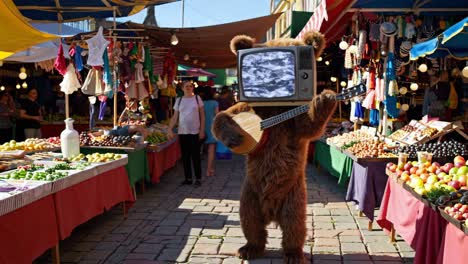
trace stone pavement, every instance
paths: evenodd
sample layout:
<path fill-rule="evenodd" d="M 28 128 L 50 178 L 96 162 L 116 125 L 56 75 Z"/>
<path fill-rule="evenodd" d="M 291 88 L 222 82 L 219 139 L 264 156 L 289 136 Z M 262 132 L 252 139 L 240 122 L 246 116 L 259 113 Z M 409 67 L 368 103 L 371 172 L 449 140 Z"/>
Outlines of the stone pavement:
<path fill-rule="evenodd" d="M 235 155 L 232 160 L 217 161 L 216 176 L 205 178 L 201 187 L 179 185 L 183 177 L 183 170 L 180 162 L 163 176 L 160 183 L 149 187 L 144 194 L 139 194 L 137 201 L 130 210 L 127 220 L 123 220 L 121 206 L 118 206 L 75 229 L 71 237 L 60 243 L 61 263 L 125 263 L 129 264 L 172 263 L 220 263 L 225 264 L 240 263 L 265 264 L 282 263 L 281 242 L 281 230 L 272 224 L 268 228 L 268 243 L 265 258 L 243 262 L 235 257 L 236 250 L 245 243 L 239 220 L 239 200 L 240 188 L 244 175 L 244 157 Z M 400 237 L 396 243 L 391 243 L 388 236 L 374 223 L 374 231 L 367 231 L 368 222 L 366 217 L 358 217 L 353 203 L 344 202 L 346 190 L 338 186 L 334 177 L 309 165 L 307 170 L 308 192 L 307 221 L 309 230 L 304 251 L 308 259 L 314 263 L 353 263 L 357 264 L 378 263 L 386 264 L 401 263 L 411 263 L 415 253 Z M 39 263 L 50 263 L 50 254 L 47 253 L 34 262 Z"/>

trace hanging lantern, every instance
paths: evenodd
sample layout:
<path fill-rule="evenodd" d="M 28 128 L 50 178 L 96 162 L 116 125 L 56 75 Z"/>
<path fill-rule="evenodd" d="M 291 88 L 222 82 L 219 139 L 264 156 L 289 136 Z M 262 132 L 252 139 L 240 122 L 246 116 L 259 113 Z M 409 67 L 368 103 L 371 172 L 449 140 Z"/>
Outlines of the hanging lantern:
<path fill-rule="evenodd" d="M 20 89 L 21 87 L 19 83 L 16 85 L 16 89 Z"/>
<path fill-rule="evenodd" d="M 330 63 L 328 60 L 324 62 L 326 63 L 325 64 L 328 66 Z"/>
<path fill-rule="evenodd" d="M 418 90 L 418 84 L 416 83 L 411 83 L 410 88 L 413 92 L 414 91 Z"/>
<path fill-rule="evenodd" d="M 344 39 L 344 37 L 340 43 L 339 42 L 339 47 L 341 50 L 345 50 L 347 49 L 349 45 L 348 44 Z"/>
<path fill-rule="evenodd" d="M 337 78 L 333 76 L 330 78 L 331 82 L 336 82 L 337 80 Z"/>
<path fill-rule="evenodd" d="M 418 70 L 423 73 L 427 71 L 428 70 L 428 66 L 427 65 L 423 63 L 424 64 L 419 65 Z"/>
<path fill-rule="evenodd" d="M 468 65 L 464 67 L 462 71 L 462 73 L 463 77 L 468 78 Z"/>
<path fill-rule="evenodd" d="M 20 68 L 20 73 L 25 73 L 26 71 L 25 67 L 24 66 Z"/>
<path fill-rule="evenodd" d="M 399 89 L 399 93 L 402 95 L 406 94 L 408 90 L 406 87 L 402 87 Z"/>
<path fill-rule="evenodd" d="M 340 85 L 342 86 L 340 87 L 346 87 L 347 83 L 345 81 L 341 81 Z"/>
<path fill-rule="evenodd" d="M 317 58 L 317 61 L 320 62 L 324 59 L 320 56 L 320 57 Z"/>
<path fill-rule="evenodd" d="M 409 105 L 407 104 L 402 104 L 401 106 L 401 110 L 406 112 L 407 111 L 409 110 Z"/>
<path fill-rule="evenodd" d="M 177 45 L 179 41 L 176 35 L 174 34 L 176 33 L 173 33 L 170 39 L 171 46 L 172 45 L 174 46 Z"/>
<path fill-rule="evenodd" d="M 23 82 L 22 87 L 22 88 L 27 89 L 28 86 L 26 82 Z"/>
<path fill-rule="evenodd" d="M 0 88 L 1 91 L 4 91 L 5 89 L 4 85 L 3 87 L 2 85 Z"/>

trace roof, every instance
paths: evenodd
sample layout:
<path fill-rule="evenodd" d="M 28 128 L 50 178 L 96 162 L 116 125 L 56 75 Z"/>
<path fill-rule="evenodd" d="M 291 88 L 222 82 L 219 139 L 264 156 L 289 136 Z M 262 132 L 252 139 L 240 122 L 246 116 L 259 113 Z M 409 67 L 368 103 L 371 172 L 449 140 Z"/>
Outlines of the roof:
<path fill-rule="evenodd" d="M 117 17 L 122 17 L 134 14 L 140 11 L 148 5 L 158 5 L 178 1 L 180 0 L 147 0 L 143 1 L 139 0 L 13 0 L 23 16 L 35 21 L 64 22 L 82 20 L 90 18 L 104 18 L 113 17 L 115 8 Z"/>
<path fill-rule="evenodd" d="M 207 68 L 224 68 L 235 67 L 236 63 L 236 57 L 230 50 L 229 45 L 232 38 L 237 35 L 244 34 L 256 38 L 258 42 L 262 42 L 266 34 L 267 30 L 271 28 L 281 13 L 230 23 L 204 27 L 188 28 L 162 28 L 129 22 L 125 23 L 128 28 L 135 29 L 144 29 L 144 31 L 134 31 L 140 35 L 149 37 L 148 41 L 155 47 L 170 47 L 175 54 L 176 61 L 185 65 L 193 67 L 200 67 L 201 63 L 205 63 Z M 176 46 L 171 46 L 170 41 L 172 33 L 175 33 L 179 41 Z M 184 54 L 189 54 L 190 61 L 184 61 Z M 195 59 L 199 60 L 197 64 L 193 63 Z"/>

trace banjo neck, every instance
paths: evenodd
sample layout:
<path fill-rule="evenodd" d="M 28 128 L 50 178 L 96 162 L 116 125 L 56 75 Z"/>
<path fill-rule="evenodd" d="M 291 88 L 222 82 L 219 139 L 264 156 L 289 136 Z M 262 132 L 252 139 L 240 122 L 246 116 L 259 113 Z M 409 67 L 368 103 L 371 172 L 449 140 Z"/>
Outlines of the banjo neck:
<path fill-rule="evenodd" d="M 287 111 L 278 115 L 265 119 L 260 122 L 260 129 L 263 130 L 276 125 L 280 123 L 293 118 L 309 111 L 309 104 L 305 104 Z M 344 90 L 335 96 L 335 101 L 342 101 L 350 99 L 353 97 L 366 93 L 366 87 L 364 84 L 360 84 Z"/>

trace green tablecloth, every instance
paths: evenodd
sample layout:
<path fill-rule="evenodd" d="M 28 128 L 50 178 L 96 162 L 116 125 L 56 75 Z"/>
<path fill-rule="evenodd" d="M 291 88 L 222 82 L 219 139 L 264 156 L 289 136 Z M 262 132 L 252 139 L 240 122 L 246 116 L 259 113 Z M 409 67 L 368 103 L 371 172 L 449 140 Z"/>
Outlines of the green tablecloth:
<path fill-rule="evenodd" d="M 148 161 L 145 148 L 130 152 L 125 150 L 114 149 L 98 148 L 81 148 L 81 153 L 85 154 L 89 154 L 97 152 L 100 153 L 109 153 L 128 154 L 128 163 L 125 167 L 127 171 L 130 183 L 133 188 L 135 183 L 145 179 L 145 181 L 150 181 L 150 177 L 149 170 Z"/>
<path fill-rule="evenodd" d="M 334 147 L 332 147 L 326 143 L 322 141 L 315 141 L 314 164 L 318 164 L 325 169 L 332 175 L 338 178 L 338 183 L 344 186 L 351 175 L 353 165 L 353 161 L 351 158 L 344 154 Z"/>

